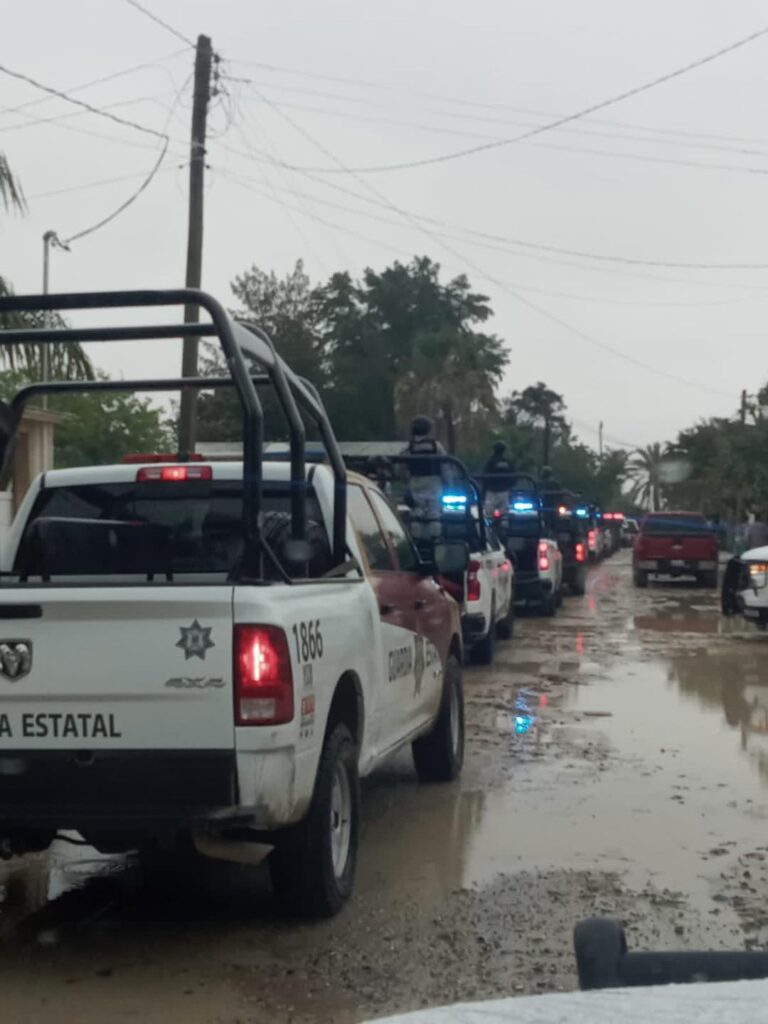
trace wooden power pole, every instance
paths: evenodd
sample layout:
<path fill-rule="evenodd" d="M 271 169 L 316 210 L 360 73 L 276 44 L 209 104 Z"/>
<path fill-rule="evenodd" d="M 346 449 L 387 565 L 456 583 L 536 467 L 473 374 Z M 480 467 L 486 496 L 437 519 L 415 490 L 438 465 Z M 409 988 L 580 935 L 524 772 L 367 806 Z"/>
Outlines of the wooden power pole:
<path fill-rule="evenodd" d="M 210 38 L 200 34 L 197 41 L 194 75 L 194 90 L 192 116 L 189 177 L 189 202 L 187 255 L 185 284 L 189 288 L 201 287 L 203 230 L 204 173 L 205 165 L 207 115 L 211 92 L 211 79 L 213 52 Z M 193 389 L 181 392 L 178 438 L 179 452 L 188 455 L 195 451 L 195 425 L 196 393 Z M 198 337 L 185 337 L 183 341 L 182 377 L 195 377 L 198 370 Z M 186 305 L 184 323 L 199 323 L 199 308 L 195 305 Z"/>

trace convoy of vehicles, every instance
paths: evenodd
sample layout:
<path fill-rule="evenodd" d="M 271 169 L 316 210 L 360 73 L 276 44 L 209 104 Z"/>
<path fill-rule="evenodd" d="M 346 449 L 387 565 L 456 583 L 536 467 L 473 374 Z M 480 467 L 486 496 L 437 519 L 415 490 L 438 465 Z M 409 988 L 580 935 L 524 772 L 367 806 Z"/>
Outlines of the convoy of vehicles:
<path fill-rule="evenodd" d="M 375 478 L 380 477 L 423 557 L 429 559 L 436 539 L 466 544 L 468 560 L 465 571 L 444 575 L 442 582 L 460 606 L 462 631 L 466 650 L 478 664 L 491 664 L 494 658 L 496 638 L 509 639 L 513 633 L 517 574 L 513 563 L 484 514 L 477 487 L 462 462 L 454 457 L 439 453 L 425 455 L 403 453 L 387 457 L 385 463 L 367 458 L 346 458 L 347 465 Z"/>
<path fill-rule="evenodd" d="M 718 585 L 719 548 L 716 534 L 703 515 L 698 513 L 666 511 L 650 513 L 643 518 L 633 549 L 633 579 L 636 587 L 646 587 L 650 576 L 692 577 L 702 586 L 715 589 Z"/>
<path fill-rule="evenodd" d="M 0 704 L 0 856 L 44 850 L 61 830 L 75 830 L 101 852 L 174 850 L 182 841 L 211 856 L 236 857 L 255 844 L 268 846 L 273 888 L 287 906 L 306 915 L 323 916 L 338 911 L 352 891 L 359 831 L 359 779 L 401 746 L 411 744 L 416 772 L 423 781 L 451 781 L 461 770 L 465 740 L 461 666 L 467 656 L 490 665 L 498 638 L 511 639 L 516 605 L 553 617 L 565 593 L 585 593 L 587 564 L 617 550 L 627 521 L 567 492 L 542 497 L 532 476 L 472 479 L 460 461 L 444 454 L 392 456 L 383 463 L 342 458 L 321 400 L 311 385 L 291 372 L 260 329 L 233 321 L 216 301 L 203 293 L 181 290 L 0 299 L 0 312 L 196 305 L 211 318 L 198 332 L 217 339 L 227 358 L 232 378 L 45 383 L 26 386 L 14 397 L 0 435 L 0 459 L 6 468 L 25 403 L 44 393 L 234 387 L 244 410 L 243 461 L 212 461 L 172 455 L 130 457 L 119 465 L 49 471 L 32 482 L 6 539 L 0 567 L 0 676 L 13 690 L 13 701 Z M 707 587 L 717 584 L 717 544 L 703 517 L 687 512 L 646 515 L 634 544 L 633 569 L 635 584 L 644 587 L 650 574 L 691 575 Z M 739 564 L 736 602 L 745 615 L 764 624 L 768 615 L 767 549 L 745 553 Z M 271 390 L 287 421 L 291 442 L 285 457 L 264 457 L 262 388 Z M 88 329 L 89 342 L 182 337 L 190 325 L 119 326 Z M 68 339 L 69 329 L 52 325 L 32 332 L 6 330 L 5 342 L 48 344 Z M 308 458 L 304 421 L 312 422 L 322 439 L 321 462 Z"/>

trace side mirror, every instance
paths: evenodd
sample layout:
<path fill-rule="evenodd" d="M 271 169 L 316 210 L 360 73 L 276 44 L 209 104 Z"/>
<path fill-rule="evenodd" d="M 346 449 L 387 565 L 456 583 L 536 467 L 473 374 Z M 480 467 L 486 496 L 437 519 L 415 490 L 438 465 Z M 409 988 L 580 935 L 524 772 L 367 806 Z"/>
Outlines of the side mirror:
<path fill-rule="evenodd" d="M 469 562 L 469 551 L 468 546 L 465 542 L 455 541 L 439 541 L 434 544 L 433 562 L 435 571 L 439 574 L 446 575 L 462 573 L 467 569 Z"/>

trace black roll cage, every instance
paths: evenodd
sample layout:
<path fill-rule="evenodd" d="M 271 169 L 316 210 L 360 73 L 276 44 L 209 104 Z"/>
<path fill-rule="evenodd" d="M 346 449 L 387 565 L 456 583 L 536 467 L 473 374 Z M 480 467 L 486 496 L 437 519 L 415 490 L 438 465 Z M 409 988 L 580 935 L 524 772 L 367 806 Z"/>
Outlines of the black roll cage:
<path fill-rule="evenodd" d="M 457 484 L 467 489 L 469 500 L 465 509 L 465 518 L 477 527 L 483 548 L 487 545 L 487 529 L 480 489 L 476 481 L 470 474 L 465 464 L 456 457 L 442 452 L 428 453 L 414 453 L 405 452 L 395 455 L 370 456 L 366 455 L 348 455 L 344 457 L 348 468 L 359 472 L 363 475 L 370 477 L 380 468 L 397 465 L 403 465 L 407 468 L 421 465 L 437 463 L 454 467 L 458 472 Z M 478 508 L 478 520 L 473 520 L 470 508 L 474 502 Z"/>
<path fill-rule="evenodd" d="M 322 401 L 314 385 L 295 374 L 280 358 L 270 337 L 258 325 L 232 318 L 218 301 L 202 290 L 181 289 L 138 290 L 11 296 L 0 298 L 0 316 L 8 313 L 184 306 L 206 311 L 211 322 L 76 328 L 54 327 L 0 329 L 0 344 L 46 345 L 73 342 L 107 342 L 178 339 L 197 337 L 218 339 L 230 372 L 230 377 L 48 382 L 35 383 L 20 389 L 10 403 L 0 403 L 0 475 L 4 474 L 12 458 L 15 439 L 26 404 L 38 395 L 120 391 L 146 392 L 203 390 L 234 386 L 243 412 L 243 520 L 244 542 L 243 577 L 263 578 L 265 545 L 262 533 L 262 500 L 264 416 L 257 386 L 271 386 L 288 423 L 290 447 L 290 497 L 292 538 L 306 541 L 306 434 L 302 413 L 318 428 L 334 478 L 332 549 L 334 567 L 346 561 L 346 469 Z M 264 372 L 254 375 L 248 364 L 249 358 Z"/>

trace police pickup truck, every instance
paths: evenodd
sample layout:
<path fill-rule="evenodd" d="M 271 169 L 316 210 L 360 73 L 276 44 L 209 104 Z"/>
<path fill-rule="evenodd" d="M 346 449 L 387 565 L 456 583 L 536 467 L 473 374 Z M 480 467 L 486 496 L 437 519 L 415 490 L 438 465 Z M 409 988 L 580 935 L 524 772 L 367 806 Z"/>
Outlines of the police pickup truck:
<path fill-rule="evenodd" d="M 423 781 L 451 780 L 460 772 L 463 756 L 462 638 L 457 606 L 435 578 L 467 567 L 465 545 L 436 544 L 432 563 L 424 564 L 378 487 L 346 471 L 322 404 L 312 386 L 291 372 L 260 329 L 233 321 L 213 298 L 201 292 L 178 290 L 5 298 L 0 312 L 195 305 L 210 317 L 207 323 L 0 331 L 0 340 L 11 344 L 181 338 L 191 333 L 219 340 L 232 377 L 39 384 L 27 387 L 1 410 L 0 458 L 5 469 L 26 401 L 43 393 L 235 388 L 243 411 L 244 461 L 211 464 L 184 457 L 46 472 L 31 485 L 8 536 L 0 579 L 0 855 L 44 850 L 61 830 L 75 830 L 101 852 L 174 850 L 191 838 L 201 852 L 244 860 L 257 844 L 269 845 L 272 887 L 290 910 L 324 917 L 338 911 L 352 891 L 359 832 L 359 779 L 396 749 L 411 743 L 416 772 Z M 282 464 L 263 461 L 263 388 L 274 392 L 290 430 L 290 458 Z M 329 463 L 308 467 L 305 462 L 305 420 L 322 436 Z"/>
<path fill-rule="evenodd" d="M 432 547 L 436 540 L 464 543 L 470 555 L 465 571 L 444 575 L 441 581 L 459 605 L 465 650 L 476 664 L 490 665 L 494 661 L 497 639 L 511 640 L 514 629 L 515 599 L 515 571 L 512 561 L 484 515 L 478 489 L 461 460 L 436 450 L 432 455 L 399 452 L 380 459 L 363 456 L 346 456 L 347 466 L 379 480 L 400 512 L 422 556 L 430 563 Z"/>

